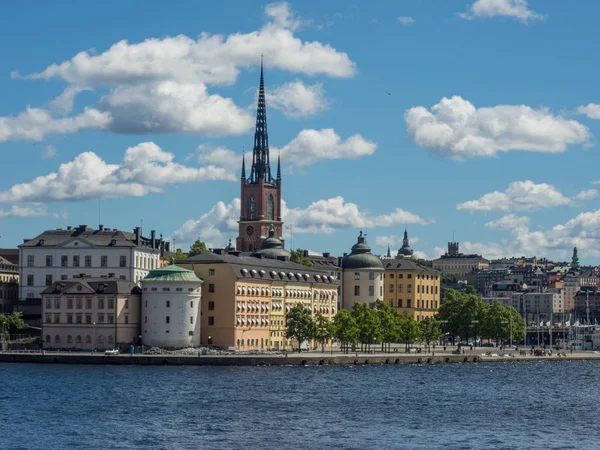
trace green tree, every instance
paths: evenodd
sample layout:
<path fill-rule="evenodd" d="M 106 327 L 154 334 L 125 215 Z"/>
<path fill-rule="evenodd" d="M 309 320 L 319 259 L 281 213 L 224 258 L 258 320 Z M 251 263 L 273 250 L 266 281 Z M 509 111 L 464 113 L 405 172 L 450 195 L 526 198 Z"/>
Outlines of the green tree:
<path fill-rule="evenodd" d="M 13 332 L 27 327 L 22 317 L 22 312 L 14 312 L 9 315 L 0 314 L 0 340 L 8 339 L 10 335 L 11 331 Z"/>
<path fill-rule="evenodd" d="M 392 307 L 381 300 L 378 300 L 373 304 L 379 318 L 380 327 L 381 349 L 384 352 L 386 345 L 389 351 L 392 342 L 397 342 L 399 339 L 399 329 L 397 317 L 398 315 L 397 311 Z"/>
<path fill-rule="evenodd" d="M 484 327 L 484 317 L 487 306 L 477 294 L 449 290 L 446 294 L 444 301 L 441 305 L 439 311 L 439 320 L 443 320 L 445 323 L 444 329 L 448 331 L 451 336 L 459 336 L 462 340 L 467 340 L 471 337 L 481 336 L 481 332 Z"/>
<path fill-rule="evenodd" d="M 209 251 L 206 246 L 206 244 L 202 241 L 198 239 L 194 242 L 190 248 L 188 255 L 190 257 L 205 253 Z"/>
<path fill-rule="evenodd" d="M 187 258 L 188 256 L 188 254 L 183 252 L 179 247 L 178 249 L 171 253 L 171 256 L 175 262 L 180 261 Z"/>
<path fill-rule="evenodd" d="M 320 313 L 318 313 L 315 320 L 315 329 L 314 338 L 315 342 L 321 346 L 323 352 L 326 343 L 332 338 L 333 334 L 333 324 L 325 317 Z"/>
<path fill-rule="evenodd" d="M 336 314 L 333 321 L 333 333 L 336 339 L 339 341 L 342 348 L 347 354 L 349 345 L 353 345 L 357 343 L 359 330 L 356 322 L 350 311 L 346 310 L 339 310 Z"/>
<path fill-rule="evenodd" d="M 296 249 L 298 250 L 291 250 L 290 255 L 290 261 L 309 267 L 314 267 L 314 264 L 308 257 L 304 256 L 304 250 L 300 249 Z"/>
<path fill-rule="evenodd" d="M 440 325 L 439 321 L 434 317 L 425 317 L 419 324 L 421 336 L 422 341 L 425 342 L 427 350 L 431 349 L 430 348 L 430 343 L 438 341 L 442 338 L 443 334 Z"/>
<path fill-rule="evenodd" d="M 358 340 L 361 344 L 361 350 L 370 350 L 370 346 L 379 340 L 381 333 L 381 325 L 379 319 L 379 317 L 373 308 L 364 303 L 355 303 L 352 309 L 352 314 L 355 319 L 358 329 Z"/>
<path fill-rule="evenodd" d="M 526 325 L 525 320 L 514 307 L 510 306 L 506 306 L 509 322 L 508 326 L 512 328 L 512 338 L 518 342 L 519 342 L 525 339 L 525 327 Z M 510 328 L 509 331 L 510 334 Z"/>
<path fill-rule="evenodd" d="M 573 247 L 573 252 L 571 264 L 571 269 L 575 270 L 579 270 L 580 269 L 580 265 L 578 256 L 578 252 L 577 247 Z"/>
<path fill-rule="evenodd" d="M 500 340 L 509 339 L 510 330 L 509 329 L 509 313 L 506 307 L 498 301 L 494 301 L 494 303 L 487 308 L 485 316 L 483 318 L 482 335 L 489 339 L 494 339 L 497 345 Z"/>
<path fill-rule="evenodd" d="M 311 310 L 300 304 L 295 304 L 286 314 L 286 338 L 290 339 L 294 339 L 298 341 L 298 351 L 301 352 L 301 344 L 306 341 L 309 341 L 314 338 L 316 325 L 312 317 Z"/>
<path fill-rule="evenodd" d="M 419 339 L 420 333 L 419 325 L 412 316 L 407 312 L 398 315 L 397 318 L 398 323 L 399 339 L 405 342 L 406 347 L 405 348 L 408 354 L 410 344 L 412 344 L 415 340 Z"/>
<path fill-rule="evenodd" d="M 455 274 L 446 274 L 448 275 L 443 275 L 441 278 L 441 284 L 454 284 L 458 283 L 459 279 L 459 277 Z"/>

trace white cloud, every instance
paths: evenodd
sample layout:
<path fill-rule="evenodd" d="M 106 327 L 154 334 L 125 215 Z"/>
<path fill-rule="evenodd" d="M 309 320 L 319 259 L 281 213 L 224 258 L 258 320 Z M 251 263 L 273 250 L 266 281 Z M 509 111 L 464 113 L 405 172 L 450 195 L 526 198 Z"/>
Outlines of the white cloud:
<path fill-rule="evenodd" d="M 294 233 L 321 233 L 332 234 L 336 229 L 387 227 L 408 223 L 428 224 L 432 222 L 423 219 L 416 215 L 398 208 L 391 213 L 375 216 L 360 210 L 356 204 L 347 202 L 341 197 L 336 197 L 331 199 L 315 201 L 305 208 L 289 208 L 284 200 L 282 203 L 282 218 L 287 226 L 292 225 Z M 219 247 L 231 236 L 237 236 L 238 223 L 240 212 L 240 201 L 237 197 L 229 204 L 219 202 L 199 218 L 189 220 L 178 229 L 174 234 L 177 239 L 184 242 L 191 242 L 199 237 Z"/>
<path fill-rule="evenodd" d="M 61 164 L 57 172 L 38 177 L 31 182 L 14 185 L 9 190 L 0 192 L 0 202 L 40 202 L 63 201 L 81 201 L 89 199 L 134 196 L 142 196 L 152 192 L 161 192 L 164 185 L 215 180 L 236 180 L 227 169 L 210 165 L 198 168 L 189 167 L 173 162 L 174 155 L 161 149 L 153 142 L 145 142 L 126 150 L 123 160 L 120 164 L 108 164 L 93 152 L 80 153 L 72 162 Z"/>
<path fill-rule="evenodd" d="M 56 156 L 56 147 L 51 144 L 46 146 L 46 148 L 42 151 L 41 156 L 42 159 L 47 159 L 52 158 Z"/>
<path fill-rule="evenodd" d="M 389 246 L 393 248 L 399 245 L 402 241 L 402 236 L 398 235 L 389 235 L 385 236 L 376 236 L 375 243 L 374 245 L 378 247 L 387 247 Z"/>
<path fill-rule="evenodd" d="M 545 19 L 547 15 L 539 14 L 530 9 L 527 0 L 477 0 L 472 4 L 467 12 L 458 14 L 461 18 L 469 20 L 476 18 L 488 18 L 501 16 L 515 19 L 524 23 L 534 19 L 541 20 Z"/>
<path fill-rule="evenodd" d="M 399 23 L 403 25 L 409 25 L 414 23 L 415 21 L 415 19 L 411 17 L 405 16 L 401 16 L 396 19 L 396 21 Z"/>
<path fill-rule="evenodd" d="M 176 132 L 195 133 L 211 136 L 236 135 L 246 133 L 252 126 L 254 120 L 248 112 L 238 107 L 231 99 L 208 94 L 204 84 L 179 83 L 170 81 L 155 82 L 132 86 L 120 86 L 101 99 L 100 105 L 112 118 L 110 130 L 121 133 L 172 133 Z"/>
<path fill-rule="evenodd" d="M 504 231 L 519 229 L 527 229 L 530 221 L 529 217 L 523 216 L 518 216 L 514 214 L 504 215 L 502 218 L 492 221 L 485 224 L 485 227 Z"/>
<path fill-rule="evenodd" d="M 0 217 L 26 217 L 45 216 L 47 213 L 46 209 L 42 206 L 35 205 L 33 206 L 29 206 L 13 205 L 7 210 L 0 207 Z"/>
<path fill-rule="evenodd" d="M 594 189 L 585 190 L 571 198 L 565 196 L 552 185 L 544 183 L 537 184 L 530 180 L 512 182 L 504 192 L 496 191 L 484 195 L 478 199 L 464 202 L 457 205 L 457 210 L 480 211 L 528 211 L 541 208 L 548 208 L 572 204 L 573 200 L 584 200 L 594 198 L 598 192 Z"/>
<path fill-rule="evenodd" d="M 25 111 L 16 116 L 0 117 L 0 143 L 10 140 L 26 140 L 39 141 L 45 138 L 46 135 L 55 134 L 73 133 L 92 128 L 99 129 L 106 129 L 111 121 L 110 114 L 91 108 L 85 108 L 84 112 L 73 117 L 63 118 L 54 118 L 47 110 L 38 108 L 32 108 L 28 107 Z"/>
<path fill-rule="evenodd" d="M 313 85 L 305 85 L 301 80 L 296 80 L 266 91 L 266 98 L 267 106 L 281 111 L 286 115 L 290 117 L 304 117 L 314 115 L 328 108 L 328 103 L 326 99 L 322 83 L 316 83 Z"/>
<path fill-rule="evenodd" d="M 67 220 L 69 217 L 69 215 L 67 211 L 63 210 L 63 211 L 52 213 L 53 217 L 60 220 Z"/>
<path fill-rule="evenodd" d="M 195 153 L 189 156 L 195 156 L 199 164 L 204 164 L 213 165 L 226 168 L 230 170 L 233 176 L 241 171 L 241 155 L 237 155 L 232 150 L 219 146 L 215 147 L 201 143 L 196 149 Z"/>
<path fill-rule="evenodd" d="M 565 152 L 569 145 L 580 144 L 588 144 L 591 138 L 591 134 L 588 128 L 576 121 L 567 119 L 551 113 L 545 107 L 537 110 L 525 105 L 502 105 L 478 108 L 458 95 L 449 99 L 445 97 L 429 110 L 421 106 L 411 108 L 404 114 L 410 137 L 419 145 L 442 156 L 447 156 L 459 159 L 480 156 L 495 156 L 498 152 L 518 150 L 553 153 Z"/>
<path fill-rule="evenodd" d="M 299 167 L 311 165 L 322 159 L 357 159 L 364 156 L 372 155 L 378 146 L 374 142 L 364 139 L 360 134 L 356 134 L 343 141 L 334 129 L 323 129 L 319 130 L 309 129 L 304 129 L 293 140 L 280 149 L 282 158 L 289 164 Z"/>
<path fill-rule="evenodd" d="M 85 91 L 91 89 L 81 86 L 75 85 L 71 85 L 66 88 L 60 95 L 51 102 L 52 109 L 60 114 L 66 114 L 72 111 L 75 98 L 80 92 Z"/>
<path fill-rule="evenodd" d="M 600 119 L 600 104 L 595 104 L 591 103 L 585 106 L 581 106 L 576 109 L 579 114 L 583 114 L 592 119 Z"/>

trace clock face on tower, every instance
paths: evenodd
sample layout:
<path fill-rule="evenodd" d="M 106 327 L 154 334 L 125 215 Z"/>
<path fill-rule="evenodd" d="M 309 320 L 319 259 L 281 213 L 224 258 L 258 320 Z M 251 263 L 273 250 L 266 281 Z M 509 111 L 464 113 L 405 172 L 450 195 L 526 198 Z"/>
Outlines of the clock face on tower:
<path fill-rule="evenodd" d="M 246 231 L 248 235 L 252 235 L 254 231 L 254 228 L 252 226 L 248 226 L 246 229 Z"/>

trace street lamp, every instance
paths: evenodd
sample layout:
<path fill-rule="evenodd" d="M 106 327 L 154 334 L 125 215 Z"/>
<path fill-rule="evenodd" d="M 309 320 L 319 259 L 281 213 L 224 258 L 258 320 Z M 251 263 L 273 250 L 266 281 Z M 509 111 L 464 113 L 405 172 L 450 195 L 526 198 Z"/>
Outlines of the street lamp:
<path fill-rule="evenodd" d="M 141 349 L 141 354 L 143 354 L 144 348 L 143 350 L 142 340 L 142 336 L 140 333 L 139 337 L 139 341 Z"/>
<path fill-rule="evenodd" d="M 92 341 L 92 355 L 94 355 L 94 351 L 95 333 L 95 322 L 92 322 Z"/>

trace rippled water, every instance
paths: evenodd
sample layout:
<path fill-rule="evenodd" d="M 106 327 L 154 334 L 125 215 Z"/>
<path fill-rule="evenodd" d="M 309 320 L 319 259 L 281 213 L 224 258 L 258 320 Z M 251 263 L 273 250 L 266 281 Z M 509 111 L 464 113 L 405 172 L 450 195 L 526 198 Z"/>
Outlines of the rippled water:
<path fill-rule="evenodd" d="M 184 448 L 227 449 L 242 448 L 336 448 L 355 449 L 378 448 L 427 449 L 443 447 L 447 449 L 600 448 L 600 432 L 598 428 L 600 362 L 534 362 L 420 366 L 310 367 L 136 367 L 0 364 L 0 449 L 131 448 L 175 449 Z"/>

